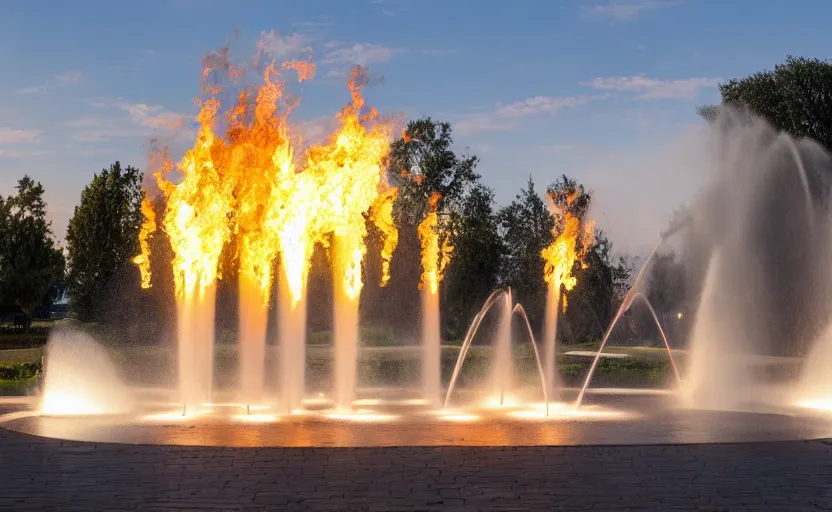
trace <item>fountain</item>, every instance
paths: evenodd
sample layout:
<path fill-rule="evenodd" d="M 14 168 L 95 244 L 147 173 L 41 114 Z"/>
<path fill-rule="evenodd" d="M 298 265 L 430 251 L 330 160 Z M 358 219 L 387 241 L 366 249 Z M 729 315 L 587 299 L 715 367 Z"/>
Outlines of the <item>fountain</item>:
<path fill-rule="evenodd" d="M 548 392 L 543 368 L 535 339 L 525 311 L 521 304 L 513 304 L 511 289 L 500 289 L 492 293 L 486 300 L 482 307 L 473 320 L 462 343 L 450 380 L 446 393 L 443 407 L 447 409 L 460 373 L 468 353 L 481 324 L 492 307 L 499 303 L 503 304 L 498 323 L 491 374 L 491 389 L 494 400 L 500 406 L 505 405 L 507 391 L 511 389 L 513 369 L 512 350 L 512 321 L 515 316 L 519 316 L 523 321 L 530 339 L 536 365 L 541 381 L 543 399 L 548 413 Z"/>
<path fill-rule="evenodd" d="M 422 312 L 422 382 L 424 399 L 435 406 L 439 405 L 441 389 L 441 338 L 439 308 L 439 287 L 452 250 L 448 242 L 449 238 L 440 231 L 438 210 L 441 194 L 435 192 L 429 199 L 424 217 L 417 230 L 420 239 L 422 275 L 420 281 Z"/>
<path fill-rule="evenodd" d="M 46 415 L 82 415 L 125 414 L 131 413 L 135 406 L 133 397 L 122 381 L 114 364 L 105 348 L 100 345 L 89 335 L 72 329 L 65 328 L 55 330 L 50 336 L 45 352 L 43 385 L 41 407 L 42 413 Z"/>
<path fill-rule="evenodd" d="M 814 143 L 774 132 L 766 123 L 745 114 L 725 109 L 717 120 L 713 138 L 709 142 L 712 168 L 717 172 L 717 182 L 711 193 L 701 196 L 691 211 L 691 228 L 709 249 L 703 288 L 690 342 L 689 367 L 685 380 L 683 398 L 687 406 L 710 409 L 734 410 L 758 406 L 768 392 L 756 376 L 773 356 L 795 356 L 799 348 L 816 334 L 829 316 L 821 307 L 828 280 L 827 266 L 829 235 L 818 230 L 819 211 L 811 187 L 812 181 L 826 189 L 825 178 L 832 168 L 828 155 Z"/>
<path fill-rule="evenodd" d="M 73 439 L 171 444 L 383 446 L 401 444 L 563 444 L 716 441 L 770 438 L 776 432 L 800 438 L 831 433 L 827 423 L 814 423 L 800 415 L 786 430 L 778 420 L 752 422 L 745 416 L 708 416 L 701 409 L 739 411 L 766 395 L 756 383 L 753 356 L 769 350 L 777 335 L 796 332 L 792 321 L 779 312 L 792 298 L 809 311 L 798 318 L 814 320 L 811 299 L 823 296 L 814 280 L 829 281 L 824 265 L 829 237 L 823 234 L 824 216 L 813 195 L 816 171 L 829 169 L 828 158 L 812 144 L 778 135 L 756 122 L 745 123 L 727 112 L 706 154 L 714 155 L 717 184 L 696 202 L 684 227 L 702 240 L 704 275 L 690 274 L 702 287 L 684 373 L 679 368 L 665 330 L 644 289 L 645 276 L 664 240 L 653 250 L 609 324 L 580 389 L 564 388 L 558 377 L 557 319 L 577 281 L 573 274 L 595 237 L 594 227 L 573 203 L 580 194 L 572 189 L 548 196 L 554 223 L 552 244 L 541 251 L 547 292 L 541 351 L 525 310 L 509 287 L 494 290 L 471 321 L 444 390 L 440 314 L 441 282 L 452 253 L 440 195 L 426 197 L 418 232 L 421 251 L 421 345 L 417 347 L 361 347 L 359 324 L 369 222 L 381 231 L 381 285 L 388 283 L 390 259 L 398 240 L 392 212 L 398 191 L 388 182 L 385 161 L 394 129 L 365 104 L 361 92 L 367 81 L 365 69 L 356 66 L 349 81 L 351 98 L 338 117 L 339 125 L 327 141 L 307 147 L 299 159 L 288 115 L 297 102 L 287 101 L 274 65 L 265 70 L 264 83 L 228 110 L 228 125 L 220 135 L 218 78 L 229 66 L 213 66 L 204 73 L 206 101 L 202 103 L 197 139 L 177 165 L 182 177 L 176 183 L 165 171 L 157 177 L 168 208 L 160 219 L 143 203 L 140 267 L 143 287 L 151 284 L 148 236 L 160 227 L 171 240 L 177 319 L 177 382 L 174 389 L 124 384 L 104 348 L 86 335 L 56 330 L 47 349 L 43 394 L 38 405 L 10 417 L 0 402 L 0 424 L 20 431 Z M 643 303 L 658 328 L 686 409 L 672 411 L 662 395 L 644 390 L 602 390 L 589 388 L 612 332 L 624 313 L 638 302 Z M 215 366 L 215 315 L 219 262 L 223 247 L 235 247 L 239 271 L 238 379 L 231 389 L 223 388 L 222 366 Z M 330 349 L 307 348 L 308 284 L 312 252 L 319 243 L 327 248 L 333 277 L 331 377 L 316 382 L 307 363 Z M 361 352 L 388 355 L 414 354 L 421 365 L 420 386 L 359 387 Z M 832 408 L 832 386 L 821 359 L 832 353 L 832 334 L 816 342 L 798 394 L 817 406 Z M 486 384 L 467 386 L 459 380 L 466 361 L 482 353 L 489 364 Z M 277 289 L 277 346 L 273 351 L 265 341 L 272 287 Z M 530 342 L 526 374 L 518 370 L 515 330 Z M 471 350 L 486 324 L 495 325 L 491 346 Z M 291 61 L 280 67 L 297 71 L 299 81 L 310 77 L 309 63 Z M 532 386 L 520 385 L 521 377 L 534 377 Z M 265 363 L 276 353 L 274 369 Z"/>

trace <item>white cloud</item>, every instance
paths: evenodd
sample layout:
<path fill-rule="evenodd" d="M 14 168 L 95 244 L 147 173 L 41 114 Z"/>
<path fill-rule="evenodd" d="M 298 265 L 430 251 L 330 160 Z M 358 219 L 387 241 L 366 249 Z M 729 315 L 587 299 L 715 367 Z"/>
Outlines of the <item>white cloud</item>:
<path fill-rule="evenodd" d="M 603 4 L 596 4 L 588 7 L 587 11 L 591 15 L 601 18 L 607 19 L 613 22 L 621 22 L 632 21 L 638 18 L 645 12 L 662 8 L 669 7 L 681 4 L 683 0 L 659 0 L 615 1 L 616 0 Z"/>
<path fill-rule="evenodd" d="M 24 158 L 43 155 L 50 152 L 47 150 L 34 150 L 28 151 L 12 150 L 0 149 L 0 158 Z"/>
<path fill-rule="evenodd" d="M 492 111 L 468 116 L 456 123 L 455 129 L 464 134 L 487 131 L 500 131 L 510 129 L 515 126 L 518 119 L 525 117 L 539 115 L 547 115 L 554 116 L 564 109 L 578 107 L 594 100 L 606 98 L 606 95 L 582 95 L 565 97 L 537 96 L 524 99 L 508 104 L 497 104 Z"/>
<path fill-rule="evenodd" d="M 393 55 L 405 51 L 402 49 L 397 49 L 369 43 L 347 43 L 339 41 L 331 41 L 325 44 L 325 52 L 322 61 L 323 64 L 361 65 L 364 66 L 375 63 L 382 63 L 388 61 Z"/>
<path fill-rule="evenodd" d="M 114 99 L 100 98 L 86 102 L 93 107 L 122 110 L 126 114 L 126 118 L 115 116 L 88 116 L 65 123 L 67 127 L 75 129 L 71 136 L 74 140 L 84 142 L 99 142 L 118 138 L 135 137 L 149 137 L 160 132 L 171 134 L 184 127 L 187 118 L 183 115 L 165 110 L 161 105 L 153 105 L 142 103 L 131 103 L 118 98 Z"/>
<path fill-rule="evenodd" d="M 54 76 L 42 84 L 26 87 L 17 91 L 21 94 L 32 94 L 60 87 L 79 83 L 82 79 L 82 72 L 77 70 L 72 70 Z"/>
<path fill-rule="evenodd" d="M 600 77 L 588 82 L 584 82 L 580 85 L 589 86 L 599 90 L 620 91 L 636 93 L 636 99 L 642 100 L 663 99 L 691 99 L 696 97 L 702 89 L 717 87 L 721 79 L 704 77 L 670 80 L 661 80 L 648 78 L 642 75 L 635 76 Z"/>
<path fill-rule="evenodd" d="M 0 127 L 0 144 L 7 144 L 12 145 L 36 143 L 44 132 L 41 130 L 28 130 L 14 129 L 6 127 Z"/>
<path fill-rule="evenodd" d="M 142 103 L 119 103 L 117 107 L 127 112 L 133 122 L 139 126 L 152 129 L 167 130 L 173 130 L 182 126 L 184 119 L 181 115 L 168 111 L 164 111 L 162 106 L 158 105 L 150 105 Z"/>
<path fill-rule="evenodd" d="M 294 33 L 283 36 L 277 34 L 274 29 L 268 32 L 262 31 L 257 44 L 259 54 L 263 54 L 278 59 L 289 57 L 304 52 L 311 52 L 311 48 L 308 46 L 306 37 L 298 33 Z"/>

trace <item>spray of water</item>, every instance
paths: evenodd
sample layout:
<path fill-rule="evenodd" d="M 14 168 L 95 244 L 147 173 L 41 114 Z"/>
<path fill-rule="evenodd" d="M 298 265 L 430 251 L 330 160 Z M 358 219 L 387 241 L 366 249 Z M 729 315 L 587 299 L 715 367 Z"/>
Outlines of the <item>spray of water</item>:
<path fill-rule="evenodd" d="M 53 330 L 46 347 L 44 377 L 41 404 L 41 413 L 48 415 L 80 415 L 125 414 L 130 413 L 135 407 L 134 399 L 120 377 L 117 370 L 106 349 L 85 333 L 67 328 Z"/>

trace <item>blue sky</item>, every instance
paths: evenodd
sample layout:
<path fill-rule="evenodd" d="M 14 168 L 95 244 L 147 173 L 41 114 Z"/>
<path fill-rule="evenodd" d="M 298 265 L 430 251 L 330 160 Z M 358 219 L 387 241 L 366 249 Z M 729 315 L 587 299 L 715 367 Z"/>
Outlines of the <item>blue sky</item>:
<path fill-rule="evenodd" d="M 827 59 L 832 36 L 828 29 L 832 3 L 827 0 L 776 1 L 726 0 L 581 0 L 494 2 L 482 0 L 283 0 L 145 0 L 141 2 L 5 0 L 0 5 L 0 65 L 4 71 L 0 87 L 0 195 L 9 193 L 17 179 L 26 172 L 44 184 L 56 233 L 61 237 L 73 208 L 92 174 L 116 160 L 144 169 L 149 139 L 156 136 L 180 150 L 186 145 L 199 88 L 200 60 L 206 52 L 229 43 L 238 59 L 255 55 L 259 40 L 277 58 L 300 56 L 308 46 L 318 67 L 317 79 L 303 85 L 301 106 L 292 114 L 309 134 L 323 134 L 348 95 L 343 76 L 352 64 L 366 64 L 375 78 L 366 92 L 368 102 L 385 114 L 414 118 L 426 115 L 453 123 L 456 145 L 481 157 L 479 171 L 503 204 L 511 200 L 530 175 L 541 189 L 563 172 L 575 177 L 597 192 L 599 225 L 607 230 L 622 251 L 643 252 L 666 223 L 669 212 L 691 195 L 701 180 L 692 170 L 677 171 L 678 147 L 698 122 L 694 106 L 718 101 L 716 83 L 772 67 L 790 54 Z"/>

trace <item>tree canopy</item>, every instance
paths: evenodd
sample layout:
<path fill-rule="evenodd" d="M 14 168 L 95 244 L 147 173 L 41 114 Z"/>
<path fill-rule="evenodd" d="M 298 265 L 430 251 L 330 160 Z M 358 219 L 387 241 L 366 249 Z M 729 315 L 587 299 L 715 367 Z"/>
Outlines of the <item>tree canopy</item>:
<path fill-rule="evenodd" d="M 50 223 L 46 218 L 46 204 L 43 198 L 44 186 L 25 175 L 16 186 L 17 193 L 4 199 L 0 196 L 0 300 L 5 303 L 13 303 L 19 305 L 29 313 L 36 307 L 50 300 L 47 292 L 63 275 L 65 262 L 63 254 L 54 239 Z"/>
<path fill-rule="evenodd" d="M 130 261 L 138 251 L 137 238 L 142 219 L 141 207 L 142 193 L 142 174 L 135 168 L 128 166 L 123 169 L 118 161 L 100 172 L 82 192 L 80 204 L 76 208 L 68 226 L 67 243 L 69 265 L 68 286 L 73 309 L 80 319 L 88 320 L 95 316 L 97 298 L 112 285 L 113 278 L 121 271 L 134 272 Z"/>
<path fill-rule="evenodd" d="M 746 108 L 770 122 L 776 129 L 787 132 L 796 137 L 806 137 L 814 139 L 828 150 L 832 152 L 832 61 L 789 56 L 784 63 L 776 65 L 773 70 L 760 71 L 744 78 L 732 79 L 719 86 L 722 104 L 732 106 Z M 714 119 L 718 111 L 718 106 L 708 105 L 699 108 L 699 114 L 708 119 Z"/>

